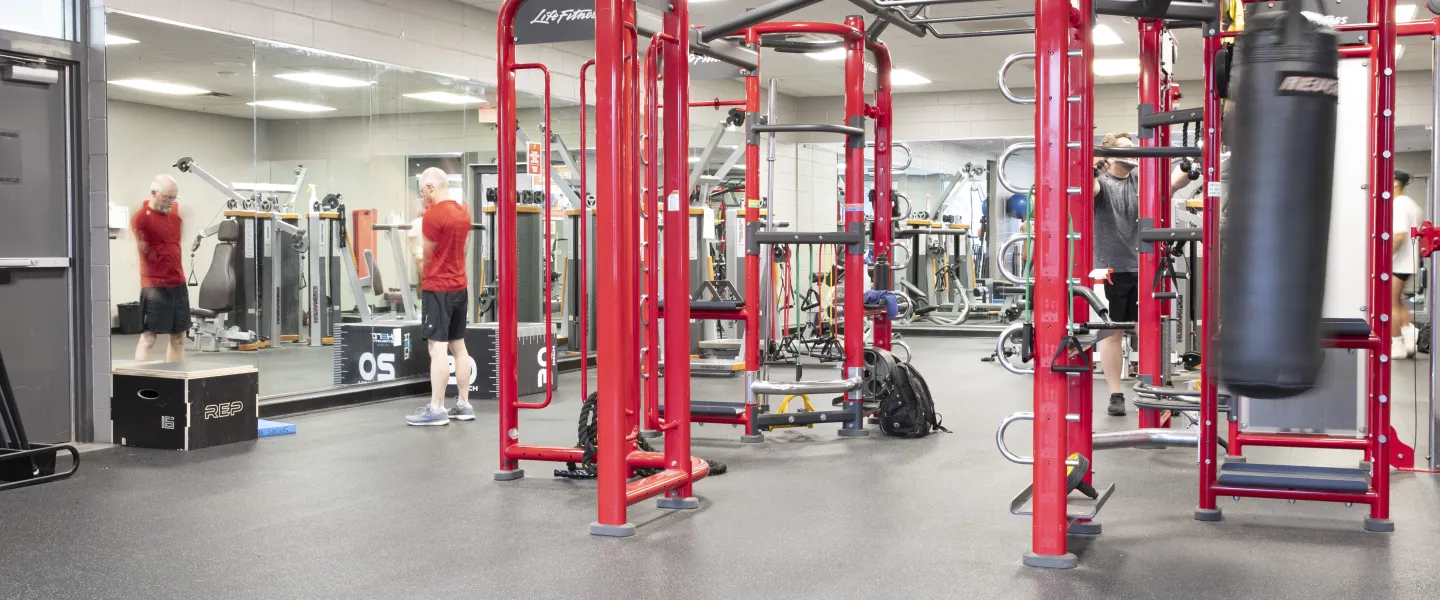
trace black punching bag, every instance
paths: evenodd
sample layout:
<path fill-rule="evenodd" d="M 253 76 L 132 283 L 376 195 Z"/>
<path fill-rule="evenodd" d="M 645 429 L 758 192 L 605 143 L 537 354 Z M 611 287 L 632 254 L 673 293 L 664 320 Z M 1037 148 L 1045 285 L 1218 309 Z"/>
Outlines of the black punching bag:
<path fill-rule="evenodd" d="M 1237 42 L 1234 59 L 1235 78 L 1231 83 L 1234 121 L 1224 127 L 1232 151 L 1220 272 L 1219 378 L 1231 391 L 1252 398 L 1284 398 L 1308 391 L 1316 382 L 1323 361 L 1321 322 L 1325 288 L 1338 98 L 1338 41 L 1333 29 L 1312 22 L 1296 9 L 1264 13 L 1251 18 Z"/>

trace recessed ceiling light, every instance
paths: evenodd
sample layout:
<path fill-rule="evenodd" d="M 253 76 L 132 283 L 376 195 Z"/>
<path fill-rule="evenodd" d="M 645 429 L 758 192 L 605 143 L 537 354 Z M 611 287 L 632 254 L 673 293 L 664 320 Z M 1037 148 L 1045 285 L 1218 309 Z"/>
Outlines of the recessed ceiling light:
<path fill-rule="evenodd" d="M 1407 22 L 1413 19 L 1417 9 L 1416 5 L 1410 4 L 1404 5 L 1396 5 L 1396 22 Z"/>
<path fill-rule="evenodd" d="M 148 92 L 172 95 L 201 95 L 211 93 L 207 90 L 185 85 L 142 79 L 111 80 L 110 84 Z"/>
<path fill-rule="evenodd" d="M 696 163 L 700 161 L 700 157 L 694 156 L 690 156 L 688 160 L 691 163 Z"/>
<path fill-rule="evenodd" d="M 317 72 L 298 72 L 296 73 L 283 73 L 275 75 L 275 77 L 292 81 L 320 86 L 341 88 L 370 86 L 372 82 L 340 76 Z"/>
<path fill-rule="evenodd" d="M 1092 30 L 1092 42 L 1096 46 L 1122 45 L 1123 41 L 1114 30 L 1107 25 L 1103 24 L 1098 24 Z"/>
<path fill-rule="evenodd" d="M 487 102 L 482 98 L 440 91 L 431 92 L 404 94 L 405 97 L 415 99 L 454 105 L 485 103 Z"/>
<path fill-rule="evenodd" d="M 109 34 L 107 33 L 105 37 L 105 42 L 106 46 L 113 46 L 133 44 L 138 43 L 138 40 L 133 39 L 113 34 Z M 1413 6 L 1411 10 L 1413 15 Z"/>
<path fill-rule="evenodd" d="M 271 108 L 298 112 L 313 113 L 333 111 L 337 109 L 332 107 L 286 100 L 263 100 L 247 103 L 248 106 Z"/>
<path fill-rule="evenodd" d="M 804 55 L 815 60 L 828 61 L 845 60 L 847 51 L 843 48 L 836 48 L 820 52 L 813 52 L 807 53 Z"/>
<path fill-rule="evenodd" d="M 894 69 L 891 73 L 891 84 L 897 86 L 905 86 L 922 85 L 932 83 L 930 79 L 916 73 L 907 69 Z"/>
<path fill-rule="evenodd" d="M 1123 58 L 1121 59 L 1096 59 L 1093 64 L 1093 71 L 1095 75 L 1100 76 L 1138 75 L 1140 71 L 1139 58 Z"/>

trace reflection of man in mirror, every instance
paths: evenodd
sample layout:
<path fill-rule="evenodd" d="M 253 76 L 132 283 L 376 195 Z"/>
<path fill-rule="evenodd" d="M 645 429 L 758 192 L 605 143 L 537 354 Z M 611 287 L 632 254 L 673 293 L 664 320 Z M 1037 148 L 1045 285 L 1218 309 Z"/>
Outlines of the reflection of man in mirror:
<path fill-rule="evenodd" d="M 141 283 L 140 310 L 142 317 L 142 330 L 135 353 L 136 360 L 148 360 L 149 350 L 155 345 L 158 334 L 167 334 L 166 362 L 183 361 L 187 330 L 191 326 L 189 296 L 182 264 L 180 239 L 183 226 L 178 200 L 178 184 L 170 175 L 160 174 L 153 179 L 150 188 L 150 196 L 132 218 L 131 227 L 137 245 Z"/>
<path fill-rule="evenodd" d="M 423 260 L 421 293 L 422 335 L 427 341 L 431 359 L 432 397 L 430 403 L 405 418 L 410 425 L 447 425 L 451 418 L 469 422 L 475 418 L 468 396 L 471 365 L 464 339 L 467 322 L 468 302 L 465 248 L 471 228 L 471 215 L 459 200 L 450 198 L 450 188 L 446 173 L 438 168 L 428 168 L 421 174 L 419 182 L 425 209 L 422 225 Z M 455 406 L 446 412 L 444 397 L 450 377 L 452 356 L 458 396 Z"/>

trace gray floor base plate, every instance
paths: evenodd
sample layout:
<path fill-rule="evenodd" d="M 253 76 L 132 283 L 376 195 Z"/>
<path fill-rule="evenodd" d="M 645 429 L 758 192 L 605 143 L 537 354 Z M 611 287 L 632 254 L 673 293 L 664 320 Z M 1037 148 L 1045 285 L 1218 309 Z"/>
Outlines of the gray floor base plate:
<path fill-rule="evenodd" d="M 864 437 L 869 435 L 869 431 L 862 429 L 847 429 L 843 428 L 838 430 L 838 435 L 842 437 Z"/>
<path fill-rule="evenodd" d="M 1068 533 L 1074 535 L 1100 535 L 1102 532 L 1102 524 L 1094 521 L 1077 521 L 1069 527 Z"/>
<path fill-rule="evenodd" d="M 494 481 L 510 481 L 523 478 L 525 473 L 523 469 L 517 469 L 508 471 L 500 470 L 494 471 Z"/>
<path fill-rule="evenodd" d="M 1194 512 L 1194 519 L 1198 521 L 1207 522 L 1218 522 L 1222 521 L 1223 517 L 1222 511 L 1218 508 L 1214 509 L 1197 509 Z"/>
<path fill-rule="evenodd" d="M 693 497 L 683 498 L 672 498 L 662 497 L 657 500 L 656 504 L 657 508 L 666 509 L 678 509 L 687 510 L 696 509 L 700 506 L 698 499 Z"/>
<path fill-rule="evenodd" d="M 1075 568 L 1078 564 L 1078 559 L 1074 554 L 1068 553 L 1061 555 L 1041 555 L 1031 552 L 1027 552 L 1023 555 L 1022 562 L 1025 566 L 1054 569 L 1070 569 Z"/>
<path fill-rule="evenodd" d="M 741 443 L 758 443 L 764 441 L 765 437 L 764 434 L 757 433 L 753 435 L 742 435 L 740 439 Z"/>
<path fill-rule="evenodd" d="M 654 430 L 646 430 L 640 432 L 639 436 L 643 438 L 650 439 L 661 437 L 663 434 L 663 432 Z"/>
<path fill-rule="evenodd" d="M 1364 530 L 1371 532 L 1389 533 L 1395 531 L 1394 521 L 1387 519 L 1376 519 L 1367 517 L 1364 522 Z"/>
<path fill-rule="evenodd" d="M 606 525 L 595 522 L 589 526 L 589 533 L 594 536 L 615 537 L 629 537 L 635 534 L 636 529 L 633 524 L 627 523 L 620 525 Z"/>

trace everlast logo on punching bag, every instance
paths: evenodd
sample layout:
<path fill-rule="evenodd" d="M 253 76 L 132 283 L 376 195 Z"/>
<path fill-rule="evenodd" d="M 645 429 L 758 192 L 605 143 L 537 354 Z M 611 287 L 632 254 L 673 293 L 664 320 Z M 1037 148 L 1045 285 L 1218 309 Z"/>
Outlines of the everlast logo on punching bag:
<path fill-rule="evenodd" d="M 1282 72 L 1280 83 L 1277 90 L 1281 95 L 1317 95 L 1334 97 L 1338 99 L 1338 79 L 1332 76 L 1302 73 Z"/>

